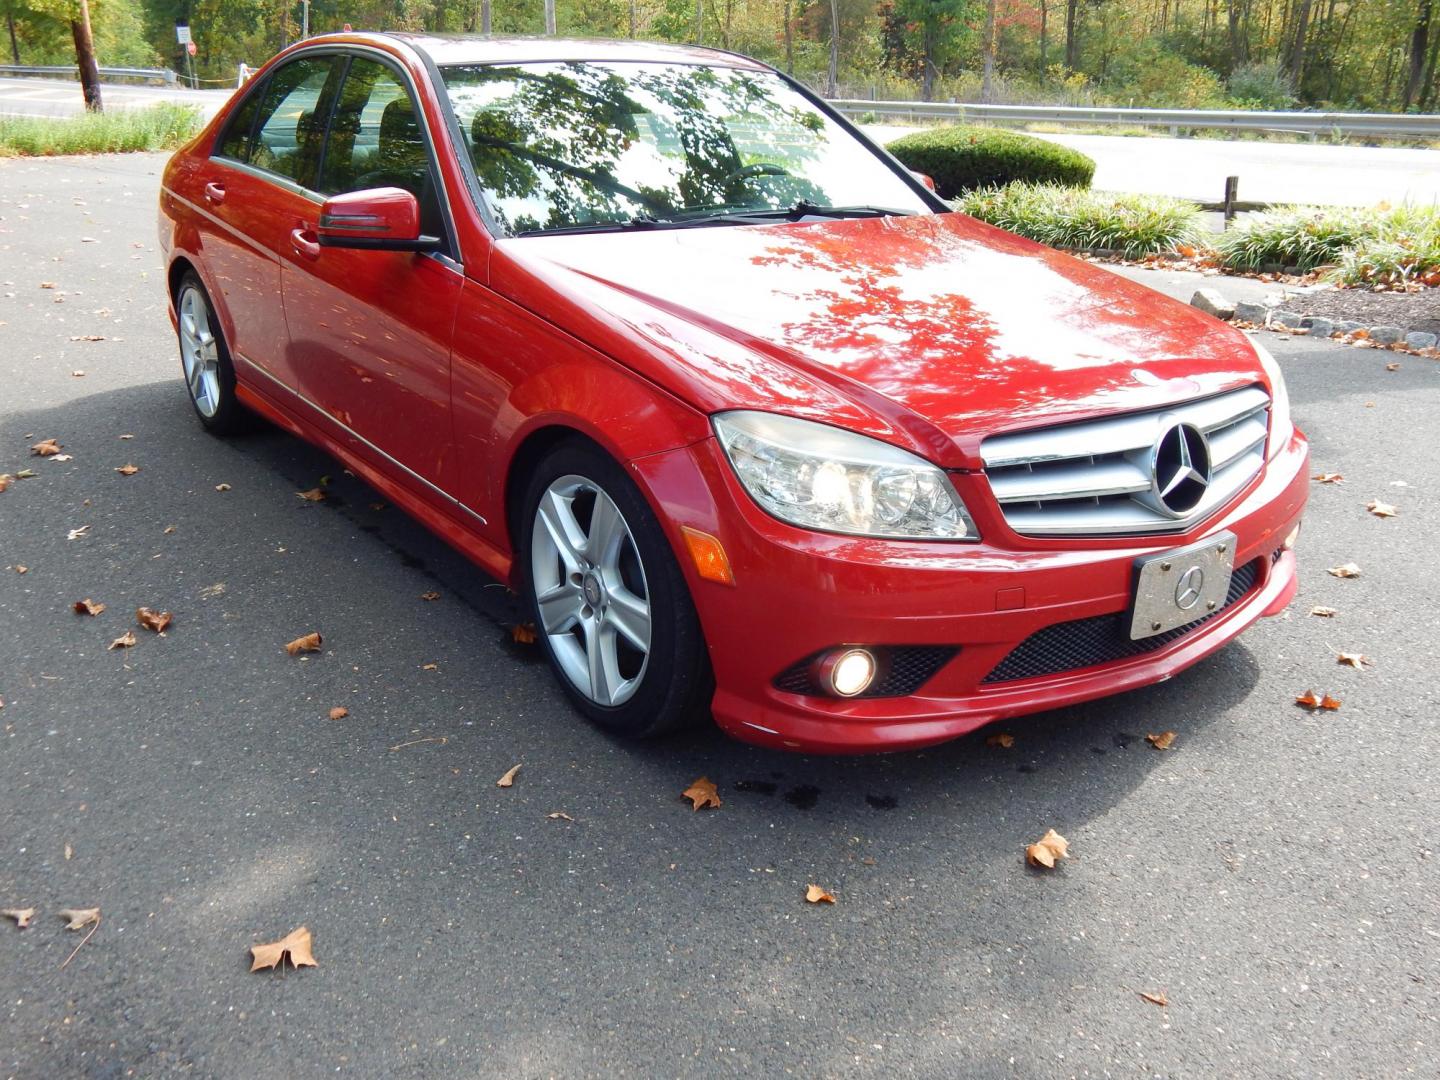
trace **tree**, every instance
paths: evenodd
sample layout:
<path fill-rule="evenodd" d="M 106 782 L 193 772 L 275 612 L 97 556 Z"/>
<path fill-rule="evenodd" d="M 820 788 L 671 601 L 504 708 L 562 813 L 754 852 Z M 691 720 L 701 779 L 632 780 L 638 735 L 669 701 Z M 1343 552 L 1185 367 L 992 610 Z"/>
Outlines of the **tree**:
<path fill-rule="evenodd" d="M 993 101 L 993 88 L 992 84 L 995 64 L 996 34 L 996 8 L 997 0 L 987 0 L 982 45 L 982 101 L 987 104 Z"/>
<path fill-rule="evenodd" d="M 103 108 L 97 59 L 95 53 L 88 0 L 78 0 L 78 5 L 69 21 L 74 41 L 80 81 L 87 111 L 102 112 Z"/>
<path fill-rule="evenodd" d="M 1408 58 L 1409 70 L 1402 101 L 1402 108 L 1408 110 L 1420 95 L 1424 81 L 1431 23 L 1433 12 L 1433 0 L 1420 0 L 1420 8 L 1410 37 Z"/>

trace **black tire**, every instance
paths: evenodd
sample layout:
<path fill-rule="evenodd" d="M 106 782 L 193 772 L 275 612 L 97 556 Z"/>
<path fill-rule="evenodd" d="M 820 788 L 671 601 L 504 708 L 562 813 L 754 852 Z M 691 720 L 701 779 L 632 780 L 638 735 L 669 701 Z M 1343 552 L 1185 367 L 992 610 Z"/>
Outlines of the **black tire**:
<path fill-rule="evenodd" d="M 615 735 L 633 739 L 650 738 L 689 727 L 706 719 L 714 682 L 703 635 L 687 585 L 668 540 L 641 492 L 615 461 L 593 444 L 579 438 L 560 444 L 545 455 L 530 473 L 520 503 L 518 559 L 525 608 L 537 629 L 537 638 L 560 684 L 578 710 L 599 727 Z M 639 577 L 632 566 L 625 585 L 635 596 L 643 583 L 650 614 L 649 651 L 630 697 L 617 705 L 601 705 L 568 674 L 557 647 L 568 647 L 563 634 L 548 634 L 539 608 L 534 551 L 537 511 L 553 485 L 577 479 L 592 485 L 610 499 L 621 514 L 629 536 L 626 559 L 638 560 Z M 573 502 L 577 519 L 585 514 L 583 489 Z M 557 557 L 543 576 L 564 568 L 564 560 Z M 578 641 L 587 640 L 579 625 L 567 632 Z M 578 602 L 584 603 L 587 595 L 581 587 Z"/>
<path fill-rule="evenodd" d="M 186 270 L 176 288 L 173 300 L 180 325 L 176 331 L 181 353 L 182 374 L 191 403 L 202 426 L 211 433 L 220 436 L 237 434 L 252 428 L 255 416 L 238 401 L 235 390 L 236 380 L 234 367 L 222 329 L 205 287 L 194 270 Z M 206 321 L 205 331 L 212 336 L 214 345 L 214 380 L 205 391 L 199 393 L 193 389 L 189 377 L 184 309 L 188 294 L 194 294 L 196 304 L 203 304 Z"/>

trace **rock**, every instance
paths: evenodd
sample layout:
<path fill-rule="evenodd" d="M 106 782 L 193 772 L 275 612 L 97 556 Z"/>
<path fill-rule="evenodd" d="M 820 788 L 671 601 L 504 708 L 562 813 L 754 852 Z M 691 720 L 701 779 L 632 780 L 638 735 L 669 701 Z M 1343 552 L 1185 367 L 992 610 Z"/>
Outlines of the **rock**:
<path fill-rule="evenodd" d="M 1270 319 L 1271 325 L 1277 325 L 1292 329 L 1298 329 L 1301 324 L 1301 316 L 1295 313 L 1276 310 L 1271 313 Z"/>
<path fill-rule="evenodd" d="M 1358 330 L 1365 328 L 1363 323 L 1355 320 L 1341 320 L 1334 323 L 1333 331 L 1343 334 L 1351 334 Z"/>
<path fill-rule="evenodd" d="M 1271 310 L 1267 305 L 1242 301 L 1235 304 L 1233 317 L 1237 320 L 1259 325 L 1265 325 Z"/>
<path fill-rule="evenodd" d="M 1405 342 L 1407 348 L 1418 351 L 1436 347 L 1438 339 L 1436 333 L 1418 332 L 1411 332 L 1406 335 Z"/>
<path fill-rule="evenodd" d="M 1323 337 L 1329 337 L 1333 331 L 1334 327 L 1332 320 L 1323 317 L 1307 316 L 1300 320 L 1301 328 L 1307 329 L 1310 336 Z"/>
<path fill-rule="evenodd" d="M 1397 343 L 1405 339 L 1405 331 L 1400 327 L 1385 325 L 1387 326 L 1373 326 L 1369 328 L 1369 339 L 1377 345 L 1388 345 Z"/>
<path fill-rule="evenodd" d="M 1225 297 L 1215 289 L 1203 288 L 1196 291 L 1192 297 L 1190 304 L 1200 310 L 1222 320 L 1230 320 L 1236 316 L 1236 305 L 1227 301 Z"/>

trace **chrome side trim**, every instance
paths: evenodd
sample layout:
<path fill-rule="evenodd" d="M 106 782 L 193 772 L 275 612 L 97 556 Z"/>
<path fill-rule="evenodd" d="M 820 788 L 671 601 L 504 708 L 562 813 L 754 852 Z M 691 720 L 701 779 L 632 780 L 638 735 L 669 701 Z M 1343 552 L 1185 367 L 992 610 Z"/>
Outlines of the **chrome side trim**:
<path fill-rule="evenodd" d="M 273 374 L 241 354 L 233 353 L 234 358 L 242 362 L 247 370 L 260 374 L 293 397 L 303 402 L 370 451 L 438 495 L 446 502 L 453 505 L 483 524 L 488 524 L 487 519 L 433 483 L 387 453 L 343 423 L 331 416 L 307 397 L 289 386 Z"/>

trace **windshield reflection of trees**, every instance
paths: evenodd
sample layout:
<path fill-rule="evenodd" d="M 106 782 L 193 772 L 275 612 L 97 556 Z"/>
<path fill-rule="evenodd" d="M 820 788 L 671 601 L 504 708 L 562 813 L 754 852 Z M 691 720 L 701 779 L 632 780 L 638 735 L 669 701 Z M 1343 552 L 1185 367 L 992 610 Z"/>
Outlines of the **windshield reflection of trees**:
<path fill-rule="evenodd" d="M 643 213 L 661 218 L 696 209 L 770 209 L 789 206 L 801 199 L 824 200 L 823 189 L 802 174 L 827 145 L 823 119 L 805 102 L 772 76 L 730 69 L 628 65 L 624 72 L 594 64 L 570 63 L 562 65 L 478 66 L 446 70 L 446 85 L 463 121 L 469 106 L 475 109 L 468 128 L 475 170 L 501 222 L 511 232 L 628 220 Z M 782 167 L 756 175 L 742 175 L 760 162 Z M 748 134 L 762 145 L 741 146 Z"/>

